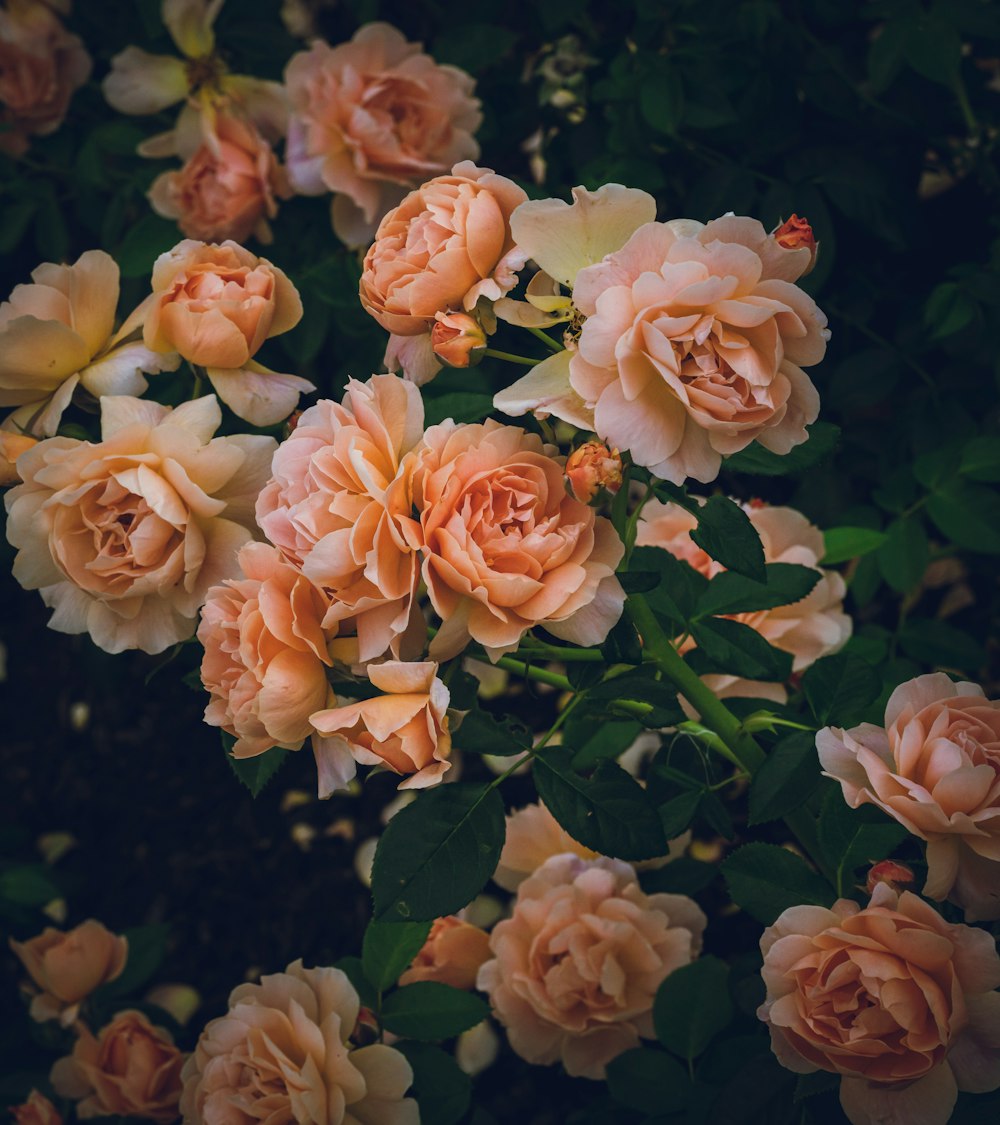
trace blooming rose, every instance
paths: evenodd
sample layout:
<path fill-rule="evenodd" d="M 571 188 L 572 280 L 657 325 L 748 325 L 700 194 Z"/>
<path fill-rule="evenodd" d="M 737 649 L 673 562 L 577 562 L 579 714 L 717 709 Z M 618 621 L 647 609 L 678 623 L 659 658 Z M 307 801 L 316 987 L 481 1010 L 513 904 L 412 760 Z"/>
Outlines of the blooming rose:
<path fill-rule="evenodd" d="M 22 943 L 11 940 L 10 945 L 41 992 L 32 999 L 30 1013 L 33 1019 L 40 1021 L 58 1018 L 65 1027 L 75 1022 L 81 1003 L 100 986 L 118 977 L 124 969 L 128 953 L 128 939 L 109 932 L 99 921 L 89 919 L 67 933 L 48 926 L 40 935 Z"/>
<path fill-rule="evenodd" d="M 654 1034 L 652 1007 L 657 988 L 673 970 L 690 962 L 699 953 L 706 917 L 687 896 L 643 893 L 631 865 L 604 857 L 589 861 L 574 855 L 558 855 L 550 859 L 519 887 L 512 917 L 495 925 L 489 940 L 494 957 L 479 970 L 478 987 L 488 992 L 495 1014 L 506 1027 L 511 1047 L 531 1064 L 550 1065 L 560 1059 L 569 1075 L 601 1079 L 610 1060 Z"/>
<path fill-rule="evenodd" d="M 308 717 L 326 703 L 329 691 L 325 668 L 331 664 L 321 623 L 329 602 L 325 595 L 272 547 L 262 543 L 249 543 L 239 552 L 238 563 L 243 576 L 209 589 L 197 635 L 205 650 L 201 668 L 202 681 L 210 696 L 204 720 L 237 738 L 233 753 L 236 758 L 252 757 L 276 745 L 296 750 L 312 732 Z"/>
<path fill-rule="evenodd" d="M 284 972 L 264 976 L 258 984 L 241 984 L 230 994 L 228 1014 L 208 1023 L 183 1071 L 184 1089 L 180 1107 L 185 1125 L 249 1125 L 256 1121 L 293 1122 L 299 1125 L 419 1125 L 418 1103 L 404 1095 L 414 1076 L 403 1054 L 380 1043 L 353 1050 L 350 1040 L 360 1013 L 359 997 L 345 974 L 336 968 L 304 969 L 298 960 Z"/>
<path fill-rule="evenodd" d="M 50 1080 L 59 1096 L 81 1099 L 76 1111 L 80 1118 L 107 1115 L 136 1116 L 163 1123 L 176 1121 L 181 1090 L 181 1074 L 184 1058 L 165 1029 L 153 1026 L 143 1012 L 124 1010 L 117 1013 L 96 1037 L 82 1024 L 77 1026 L 77 1038 L 71 1055 L 58 1061 L 52 1069 Z"/>
<path fill-rule="evenodd" d="M 49 1099 L 34 1089 L 30 1093 L 27 1100 L 21 1105 L 10 1107 L 10 1113 L 16 1125 L 63 1125 L 63 1118 Z"/>
<path fill-rule="evenodd" d="M 822 532 L 795 509 L 756 502 L 741 505 L 761 539 L 766 563 L 796 564 L 820 571 L 821 577 L 810 593 L 795 603 L 776 608 L 733 615 L 733 619 L 754 628 L 773 646 L 793 655 L 793 672 L 800 672 L 819 659 L 840 649 L 852 634 L 852 620 L 842 609 L 846 586 L 839 572 L 818 567 L 825 550 Z M 689 533 L 697 526 L 697 518 L 677 504 L 654 501 L 645 504 L 638 526 L 636 544 L 664 548 L 709 579 L 725 568 L 694 542 Z M 783 702 L 786 697 L 779 685 L 762 685 L 732 677 L 712 676 L 709 683 L 719 694 L 757 696 Z M 683 652 L 695 646 L 693 640 L 688 640 L 682 648 Z"/>
<path fill-rule="evenodd" d="M 371 684 L 386 694 L 313 714 L 310 721 L 317 732 L 328 737 L 317 751 L 321 797 L 327 797 L 334 788 L 324 780 L 333 777 L 343 780 L 348 755 L 360 764 L 383 766 L 406 776 L 399 789 L 421 788 L 437 784 L 450 766 L 451 737 L 446 713 L 450 699 L 449 690 L 436 675 L 438 666 L 435 662 L 388 661 L 381 664 L 370 664 L 366 670 Z"/>
<path fill-rule="evenodd" d="M 256 504 L 257 521 L 269 540 L 312 581 L 328 590 L 332 598 L 323 628 L 357 632 L 360 662 L 380 657 L 391 647 L 396 653 L 415 612 L 414 595 L 419 575 L 418 557 L 406 537 L 412 501 L 406 457 L 423 433 L 423 406 L 417 388 L 393 375 L 375 375 L 364 384 L 350 380 L 341 405 L 325 399 L 302 413 L 290 437 L 279 448 L 273 460 L 272 477 Z"/>
<path fill-rule="evenodd" d="M 271 242 L 271 234 L 267 221 L 277 214 L 276 196 L 290 195 L 285 176 L 270 145 L 249 120 L 227 114 L 218 114 L 207 136 L 200 130 L 178 130 L 178 150 L 185 163 L 180 170 L 164 172 L 153 183 L 149 195 L 154 210 L 164 217 L 177 220 L 182 232 L 190 238 L 211 241 L 230 239 L 242 241 L 254 234 L 260 241 Z"/>
<path fill-rule="evenodd" d="M 823 1070 L 842 1075 L 840 1103 L 853 1125 L 946 1125 L 959 1090 L 988 1093 L 1000 1085 L 1000 995 L 993 991 L 1000 983 L 1000 963 L 992 937 L 984 931 L 947 923 L 919 897 L 880 884 L 875 887 L 868 908 L 842 898 L 830 909 L 807 905 L 787 908 L 761 938 L 767 996 L 757 1015 L 769 1025 L 773 1050 L 780 1064 L 799 1074 Z"/>
<path fill-rule="evenodd" d="M 152 275 L 152 293 L 143 307 L 144 341 L 154 352 L 176 351 L 191 363 L 203 366 L 218 396 L 239 416 L 256 425 L 272 425 L 288 416 L 297 404 L 299 394 L 315 390 L 314 385 L 299 377 L 270 371 L 251 359 L 266 340 L 294 328 L 302 317 L 302 304 L 296 289 L 281 270 L 232 241 L 209 245 L 189 239 L 157 258 Z"/>
<path fill-rule="evenodd" d="M 848 731 L 827 727 L 817 733 L 817 748 L 824 771 L 842 784 L 845 799 L 854 809 L 865 803 L 875 804 L 927 843 L 928 874 L 923 893 L 937 900 L 947 899 L 964 908 L 967 920 L 1000 920 L 1000 701 L 987 700 L 981 687 L 970 683 L 953 683 L 945 673 L 931 673 L 897 686 L 886 705 L 885 729 L 865 723 Z"/>
<path fill-rule="evenodd" d="M 449 421 L 427 430 L 414 473 L 414 498 L 420 517 L 424 551 L 423 574 L 434 609 L 443 621 L 430 649 L 441 660 L 457 654 L 470 638 L 482 644 L 492 659 L 515 648 L 526 631 L 539 624 L 560 638 L 585 646 L 600 644 L 621 614 L 625 595 L 614 573 L 624 549 L 610 522 L 566 493 L 560 461 L 536 435 L 491 421 L 465 426 Z"/>
<path fill-rule="evenodd" d="M 44 602 L 55 610 L 49 626 L 66 634 L 89 632 L 96 645 L 111 653 L 133 648 L 156 654 L 194 634 L 197 613 L 209 588 L 237 572 L 236 553 L 251 537 L 252 503 L 266 478 L 275 440 L 262 436 L 240 435 L 211 439 L 222 418 L 214 395 L 190 401 L 172 410 L 153 402 L 122 396 L 101 399 L 102 439 L 98 444 L 60 437 L 43 441 L 17 458 L 24 483 L 6 493 L 8 540 L 19 549 L 12 572 L 24 589 L 39 589 Z"/>
<path fill-rule="evenodd" d="M 91 57 L 78 37 L 69 33 L 49 6 L 36 0 L 10 0 L 0 11 L 0 151 L 13 156 L 22 155 L 28 148 L 30 134 L 42 135 L 54 132 L 64 120 L 72 93 L 88 80 L 92 67 Z"/>
<path fill-rule="evenodd" d="M 128 339 L 139 327 L 133 315 L 115 334 L 114 325 L 119 294 L 119 268 L 106 252 L 87 251 L 71 266 L 43 263 L 32 272 L 33 284 L 17 285 L 6 302 L 0 304 L 0 406 L 19 407 L 4 423 L 6 429 L 27 431 L 38 437 L 54 434 L 78 384 L 95 397 L 107 395 L 140 395 L 148 388 L 142 373 L 176 369 L 180 358 L 168 349 L 165 354 L 155 354 L 138 341 Z"/>
<path fill-rule="evenodd" d="M 622 483 L 622 460 L 617 450 L 610 450 L 603 442 L 589 441 L 578 447 L 568 457 L 565 468 L 565 473 L 571 492 L 580 502 L 589 503 L 603 488 L 613 494 L 618 492 Z"/>
<path fill-rule="evenodd" d="M 384 22 L 362 26 L 350 42 L 333 47 L 319 40 L 290 59 L 285 75 L 291 107 L 286 158 L 294 189 L 307 195 L 334 191 L 333 220 L 337 235 L 351 246 L 365 245 L 380 218 L 401 199 L 407 189 L 465 159 L 476 159 L 480 149 L 472 135 L 481 123 L 480 103 L 472 95 L 474 79 L 455 67 L 438 65 L 414 43 L 408 43 L 399 31 Z"/>
<path fill-rule="evenodd" d="M 421 981 L 432 981 L 445 984 L 455 988 L 470 990 L 475 987 L 478 970 L 491 956 L 488 936 L 485 931 L 455 916 L 447 916 L 435 920 L 425 943 L 412 964 L 399 978 L 400 986 Z"/>

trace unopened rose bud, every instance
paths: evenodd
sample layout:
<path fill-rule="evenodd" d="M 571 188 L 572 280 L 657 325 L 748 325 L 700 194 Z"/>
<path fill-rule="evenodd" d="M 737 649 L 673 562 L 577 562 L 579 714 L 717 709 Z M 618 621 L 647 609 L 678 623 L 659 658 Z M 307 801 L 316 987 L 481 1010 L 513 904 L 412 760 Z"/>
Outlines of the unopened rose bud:
<path fill-rule="evenodd" d="M 818 251 L 818 243 L 809 222 L 793 213 L 791 217 L 774 230 L 773 235 L 776 242 L 785 249 L 794 250 L 805 248 L 810 251 L 810 261 L 804 273 L 810 272 L 814 267 Z"/>
<path fill-rule="evenodd" d="M 870 896 L 878 884 L 883 883 L 898 891 L 907 885 L 914 883 L 914 873 L 910 868 L 891 860 L 884 860 L 873 865 L 868 872 L 866 887 L 866 891 Z"/>
<path fill-rule="evenodd" d="M 446 365 L 456 368 L 465 368 L 476 364 L 480 361 L 487 346 L 486 334 L 481 324 L 470 314 L 459 312 L 438 312 L 431 333 L 431 342 L 434 353 Z"/>
<path fill-rule="evenodd" d="M 622 483 L 622 461 L 617 449 L 611 450 L 601 441 L 590 441 L 579 447 L 569 456 L 565 468 L 565 474 L 574 498 L 588 504 L 602 488 L 613 494 L 618 491 Z"/>
<path fill-rule="evenodd" d="M 352 1043 L 358 1047 L 368 1046 L 378 1041 L 380 1032 L 378 1020 L 373 1012 L 365 1007 L 360 1007 L 357 1021 L 351 1037 Z"/>
<path fill-rule="evenodd" d="M 8 485 L 21 482 L 21 478 L 16 468 L 16 461 L 19 455 L 37 443 L 37 439 L 10 431 L 0 431 L 0 485 Z"/>

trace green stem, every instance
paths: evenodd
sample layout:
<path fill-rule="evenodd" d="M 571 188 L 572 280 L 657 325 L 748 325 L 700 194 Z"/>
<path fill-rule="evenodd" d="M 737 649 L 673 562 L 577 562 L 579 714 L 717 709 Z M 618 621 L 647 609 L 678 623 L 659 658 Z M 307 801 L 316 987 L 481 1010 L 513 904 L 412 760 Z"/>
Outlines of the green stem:
<path fill-rule="evenodd" d="M 540 360 L 521 356 L 510 353 L 489 348 L 482 353 L 486 356 L 503 360 L 521 365 L 534 366 L 543 361 Z"/>
<path fill-rule="evenodd" d="M 538 657 L 561 661 L 566 663 L 579 662 L 602 662 L 605 656 L 597 649 L 569 649 L 532 640 L 526 645 L 521 646 L 515 656 L 522 656 L 534 658 Z"/>
<path fill-rule="evenodd" d="M 533 326 L 523 326 L 528 331 L 541 341 L 554 353 L 565 350 L 563 346 L 541 329 Z"/>
<path fill-rule="evenodd" d="M 501 657 L 495 662 L 497 666 L 529 679 L 568 691 L 572 691 L 573 687 L 569 680 L 564 676 L 511 657 Z"/>
<path fill-rule="evenodd" d="M 540 750 L 544 748 L 553 736 L 565 722 L 580 700 L 581 695 L 574 695 L 565 708 L 561 711 L 552 725 L 533 748 L 529 750 L 510 767 L 489 784 L 491 789 L 498 787 L 504 780 L 510 776 L 525 763 L 533 758 Z"/>

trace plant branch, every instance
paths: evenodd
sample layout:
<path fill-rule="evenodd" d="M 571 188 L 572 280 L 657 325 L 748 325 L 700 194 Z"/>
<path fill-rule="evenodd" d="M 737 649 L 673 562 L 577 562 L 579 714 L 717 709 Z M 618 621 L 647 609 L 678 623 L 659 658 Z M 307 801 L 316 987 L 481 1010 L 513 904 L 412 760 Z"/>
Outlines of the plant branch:
<path fill-rule="evenodd" d="M 538 359 L 529 358 L 498 350 L 488 348 L 482 353 L 486 356 L 503 360 L 521 365 L 532 366 L 538 365 L 542 361 Z"/>

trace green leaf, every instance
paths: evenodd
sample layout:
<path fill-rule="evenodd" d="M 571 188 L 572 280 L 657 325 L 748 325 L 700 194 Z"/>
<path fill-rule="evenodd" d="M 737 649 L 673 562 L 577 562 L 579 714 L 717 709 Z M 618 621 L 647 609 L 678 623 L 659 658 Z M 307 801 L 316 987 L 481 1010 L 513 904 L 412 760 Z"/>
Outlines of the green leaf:
<path fill-rule="evenodd" d="M 899 643 L 904 653 L 911 658 L 934 668 L 949 668 L 961 671 L 977 672 L 987 660 L 987 654 L 983 647 L 965 632 L 940 620 L 925 618 L 914 618 L 908 620 L 899 634 Z"/>
<path fill-rule="evenodd" d="M 113 254 L 123 277 L 136 278 L 149 274 L 157 257 L 177 244 L 180 237 L 176 224 L 149 212 L 131 226 Z"/>
<path fill-rule="evenodd" d="M 881 680 L 875 668 L 856 656 L 840 653 L 823 658 L 807 669 L 802 678 L 802 688 L 820 727 L 833 723 L 842 727 L 850 726 L 860 719 L 861 712 L 879 695 Z"/>
<path fill-rule="evenodd" d="M 771 646 L 755 629 L 743 623 L 723 618 L 711 618 L 692 623 L 691 632 L 700 650 L 719 670 L 754 680 L 774 682 L 786 680 L 791 673 L 792 655 Z"/>
<path fill-rule="evenodd" d="M 975 551 L 992 554 L 1000 554 L 1000 495 L 994 490 L 982 485 L 954 481 L 930 495 L 927 505 L 929 515 L 939 529 L 959 546 Z"/>
<path fill-rule="evenodd" d="M 484 1020 L 489 1013 L 489 1007 L 483 999 L 473 993 L 438 982 L 422 981 L 407 985 L 390 993 L 382 1003 L 382 1025 L 389 1031 L 402 1037 L 424 1041 L 437 1041 L 454 1037 Z"/>
<path fill-rule="evenodd" d="M 658 584 L 646 594 L 649 604 L 658 617 L 665 617 L 682 628 L 694 612 L 697 602 L 707 585 L 707 580 L 686 562 L 677 558 L 667 550 L 657 547 L 638 547 L 633 552 L 629 566 L 642 573 L 656 573 L 659 577 Z"/>
<path fill-rule="evenodd" d="M 711 884 L 719 873 L 719 866 L 685 856 L 679 856 L 658 869 L 643 872 L 640 877 L 643 889 L 648 893 L 672 893 L 693 896 Z"/>
<path fill-rule="evenodd" d="M 864 556 L 881 546 L 887 539 L 886 533 L 872 528 L 846 526 L 829 529 L 824 532 L 825 553 L 820 565 L 831 566 Z"/>
<path fill-rule="evenodd" d="M 531 732 L 517 719 L 512 716 L 497 717 L 478 708 L 473 708 L 463 718 L 453 731 L 453 744 L 459 749 L 474 753 L 498 756 L 511 756 L 523 753 L 532 746 Z"/>
<path fill-rule="evenodd" d="M 1000 435 L 985 435 L 965 442 L 962 448 L 960 470 L 961 474 L 975 481 L 1000 482 Z"/>
<path fill-rule="evenodd" d="M 433 56 L 435 60 L 457 66 L 473 74 L 489 66 L 497 64 L 507 56 L 519 39 L 517 32 L 500 24 L 462 22 L 459 26 L 450 27 L 435 38 Z"/>
<path fill-rule="evenodd" d="M 800 474 L 804 470 L 812 467 L 831 454 L 839 442 L 840 428 L 828 422 L 817 422 L 807 428 L 809 435 L 808 441 L 792 449 L 788 454 L 780 455 L 768 451 L 755 442 L 746 449 L 725 459 L 724 470 L 733 472 L 769 476 Z"/>
<path fill-rule="evenodd" d="M 668 1050 L 690 1062 L 702 1053 L 714 1037 L 729 1025 L 734 1015 L 728 987 L 728 966 L 713 955 L 703 955 L 695 961 L 674 970 L 660 985 L 655 998 L 653 1011 L 654 1023 L 658 1039 Z"/>
<path fill-rule="evenodd" d="M 95 995 L 100 1001 L 133 993 L 148 982 L 160 968 L 166 955 L 167 945 L 170 929 L 167 924 L 153 924 L 124 930 L 123 935 L 129 944 L 125 967 L 120 976 L 101 987 Z"/>
<path fill-rule="evenodd" d="M 669 840 L 676 838 L 688 829 L 697 813 L 703 794 L 702 789 L 691 789 L 663 803 L 659 808 L 660 821 L 665 837 Z"/>
<path fill-rule="evenodd" d="M 579 770 L 585 770 L 592 767 L 603 758 L 615 759 L 632 745 L 643 729 L 641 724 L 633 720 L 625 721 L 606 721 L 580 746 L 573 759 L 573 767 Z"/>
<path fill-rule="evenodd" d="M 722 864 L 722 870 L 733 902 L 764 925 L 770 925 L 787 908 L 802 904 L 830 906 L 834 897 L 829 884 L 809 867 L 805 860 L 784 848 L 769 844 L 754 842 L 737 849 Z"/>
<path fill-rule="evenodd" d="M 822 576 L 816 568 L 793 564 L 773 563 L 766 566 L 766 582 L 758 582 L 732 571 L 723 571 L 712 578 L 696 606 L 698 616 L 734 614 L 769 609 L 792 604 L 807 596 Z"/>
<path fill-rule="evenodd" d="M 456 1125 L 465 1116 L 471 1101 L 472 1081 L 458 1066 L 451 1055 L 435 1046 L 410 1040 L 394 1043 L 394 1048 L 402 1053 L 410 1064 L 414 1075 L 411 1094 L 417 1101 L 420 1112 L 420 1125 Z"/>
<path fill-rule="evenodd" d="M 394 984 L 423 947 L 431 928 L 432 922 L 380 922 L 372 920 L 368 925 L 363 940 L 362 963 L 365 976 L 377 990 L 382 991 Z"/>
<path fill-rule="evenodd" d="M 378 1001 L 377 991 L 369 980 L 364 971 L 362 959 L 354 956 L 345 956 L 336 961 L 333 966 L 341 971 L 346 975 L 357 992 L 363 1005 L 373 1010 L 377 1007 Z"/>
<path fill-rule="evenodd" d="M 392 818 L 378 844 L 371 876 L 376 920 L 425 921 L 456 912 L 474 898 L 495 870 L 505 836 L 505 808 L 499 793 L 489 786 L 455 783 L 428 790 Z"/>
<path fill-rule="evenodd" d="M 748 823 L 752 826 L 780 818 L 795 809 L 803 806 L 818 786 L 821 774 L 815 744 L 815 735 L 811 732 L 795 732 L 778 743 L 770 750 L 763 764 L 754 776 L 750 786 Z"/>
<path fill-rule="evenodd" d="M 653 706 L 652 712 L 642 717 L 643 725 L 657 728 L 674 725 L 684 720 L 685 715 L 678 701 L 676 689 L 668 682 L 657 679 L 657 670 L 649 665 L 606 680 L 588 690 L 586 696 L 587 706 L 594 705 L 613 711 L 617 702 L 622 701 L 639 702 Z"/>
<path fill-rule="evenodd" d="M 871 805 L 852 810 L 846 803 L 840 785 L 831 786 L 825 797 L 819 822 L 819 842 L 825 856 L 835 875 L 838 894 L 846 894 L 854 880 L 854 873 L 861 865 L 868 866 L 887 858 L 909 834 L 905 828 Z"/>
<path fill-rule="evenodd" d="M 929 80 L 948 87 L 952 86 L 959 73 L 962 43 L 958 32 L 955 27 L 944 15 L 940 7 L 931 11 L 924 11 L 918 5 L 900 22 L 902 32 L 901 43 L 903 55 L 911 67 L 918 73 Z"/>
<path fill-rule="evenodd" d="M 549 747 L 534 760 L 533 774 L 539 795 L 560 824 L 576 840 L 603 855 L 629 860 L 648 859 L 666 855 L 666 841 L 657 812 L 642 786 L 616 763 L 606 760 L 601 761 L 590 778 L 584 778 L 573 769 L 573 752 L 563 747 Z"/>
<path fill-rule="evenodd" d="M 838 1089 L 841 1080 L 839 1075 L 825 1071 L 820 1070 L 812 1073 L 799 1075 L 796 1084 L 793 1100 L 797 1102 L 815 1095 Z"/>
<path fill-rule="evenodd" d="M 975 317 L 978 306 L 974 298 L 964 289 L 953 281 L 938 284 L 931 293 L 924 310 L 924 321 L 931 330 L 931 338 L 937 340 L 952 336 L 968 326 Z"/>
<path fill-rule="evenodd" d="M 259 795 L 287 759 L 289 751 L 280 747 L 273 747 L 261 754 L 248 758 L 235 758 L 231 751 L 235 741 L 230 735 L 222 731 L 222 740 L 227 760 L 236 776 L 255 798 Z"/>
<path fill-rule="evenodd" d="M 929 560 L 929 543 L 919 514 L 912 514 L 896 520 L 889 526 L 885 543 L 877 551 L 876 557 L 880 573 L 886 582 L 898 593 L 905 593 L 914 588 L 922 578 Z"/>
<path fill-rule="evenodd" d="M 461 423 L 476 423 L 481 421 L 493 411 L 493 395 L 474 392 L 454 392 L 435 397 L 426 397 L 425 402 L 425 427 L 436 425 L 448 419 Z"/>
<path fill-rule="evenodd" d="M 62 897 L 62 892 L 52 880 L 49 870 L 41 864 L 33 865 L 13 865 L 0 872 L 0 900 L 21 906 L 40 907 L 51 901 Z"/>
<path fill-rule="evenodd" d="M 606 1079 L 611 1096 L 624 1106 L 645 1114 L 662 1114 L 679 1112 L 687 1106 L 691 1085 L 689 1077 L 681 1065 L 664 1052 L 648 1047 L 637 1047 L 613 1058 L 608 1065 Z"/>
<path fill-rule="evenodd" d="M 720 495 L 713 495 L 698 511 L 698 526 L 691 533 L 691 539 L 711 557 L 728 569 L 761 583 L 766 582 L 766 575 L 764 551 L 759 535 L 748 516 L 738 504 Z"/>
<path fill-rule="evenodd" d="M 685 103 L 683 83 L 678 72 L 662 59 L 657 59 L 657 65 L 642 81 L 639 90 L 639 104 L 640 110 L 647 123 L 660 132 L 672 134 L 677 131 L 683 116 Z"/>

